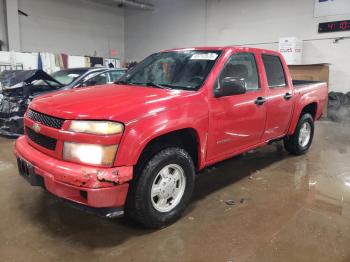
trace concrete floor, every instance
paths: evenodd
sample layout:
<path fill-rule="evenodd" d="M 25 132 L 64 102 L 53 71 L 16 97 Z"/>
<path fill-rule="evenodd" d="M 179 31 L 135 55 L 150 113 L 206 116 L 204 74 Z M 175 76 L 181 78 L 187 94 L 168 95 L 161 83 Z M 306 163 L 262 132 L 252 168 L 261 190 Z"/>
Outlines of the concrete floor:
<path fill-rule="evenodd" d="M 226 161 L 206 171 L 198 178 L 194 198 L 183 218 L 172 226 L 159 231 L 151 231 L 140 228 L 123 219 L 111 220 L 96 217 L 68 207 L 40 188 L 32 188 L 18 175 L 12 153 L 13 140 L 0 138 L 0 261 L 183 261 L 343 261 L 350 261 L 350 126 L 325 122 L 319 122 L 316 127 L 316 135 L 313 146 L 307 155 L 298 157 L 289 156 L 280 146 L 273 145 Z"/>

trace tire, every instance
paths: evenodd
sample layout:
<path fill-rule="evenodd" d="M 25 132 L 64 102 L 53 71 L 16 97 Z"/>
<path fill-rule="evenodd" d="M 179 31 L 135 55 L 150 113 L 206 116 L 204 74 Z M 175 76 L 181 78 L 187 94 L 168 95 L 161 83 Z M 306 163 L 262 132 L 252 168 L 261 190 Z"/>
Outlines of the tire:
<path fill-rule="evenodd" d="M 148 161 L 144 166 L 136 175 L 130 186 L 125 209 L 126 216 L 148 228 L 162 228 L 176 221 L 182 214 L 190 200 L 193 191 L 194 185 L 195 168 L 192 160 L 190 156 L 184 149 L 176 147 L 171 147 L 162 150 Z M 157 188 L 165 189 L 160 191 L 159 195 L 152 197 L 151 192 L 157 192 Z M 183 178 L 178 180 L 174 179 L 175 175 Z M 170 194 L 174 194 L 178 197 L 173 197 L 167 198 Z M 161 185 L 167 183 L 165 187 Z M 160 205 L 162 200 L 164 205 Z M 176 195 L 175 191 L 180 193 Z M 169 191 L 174 192 L 169 194 Z M 168 174 L 166 177 L 164 174 Z M 168 210 L 165 208 L 171 208 Z"/>
<path fill-rule="evenodd" d="M 338 110 L 341 106 L 341 101 L 339 96 L 338 93 L 334 92 L 330 92 L 328 96 L 328 107 L 329 109 Z"/>
<path fill-rule="evenodd" d="M 284 141 L 284 145 L 286 150 L 290 153 L 294 155 L 301 155 L 306 153 L 310 147 L 312 143 L 314 134 L 314 122 L 313 118 L 309 113 L 305 113 L 300 118 L 295 130 L 294 134 L 285 138 Z M 306 135 L 304 136 L 305 140 L 302 139 L 303 131 L 306 126 L 310 127 L 309 139 L 306 139 Z"/>

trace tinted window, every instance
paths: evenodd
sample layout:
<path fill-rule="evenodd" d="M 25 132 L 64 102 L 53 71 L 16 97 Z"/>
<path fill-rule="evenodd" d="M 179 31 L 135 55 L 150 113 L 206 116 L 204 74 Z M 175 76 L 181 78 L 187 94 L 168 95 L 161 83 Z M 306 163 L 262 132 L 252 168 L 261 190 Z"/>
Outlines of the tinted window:
<path fill-rule="evenodd" d="M 84 79 L 84 84 L 88 86 L 101 85 L 106 84 L 108 81 L 107 73 L 98 73 L 96 74 L 92 74 L 87 77 L 85 81 Z"/>
<path fill-rule="evenodd" d="M 120 71 L 115 70 L 117 71 L 110 71 L 111 82 L 113 82 L 117 80 L 122 76 L 124 75 L 125 71 L 119 70 Z"/>
<path fill-rule="evenodd" d="M 87 69 L 66 69 L 68 70 L 63 70 L 55 72 L 56 73 L 51 74 L 51 76 L 61 83 L 65 85 L 71 84 L 74 81 L 81 76 L 87 72 Z"/>
<path fill-rule="evenodd" d="M 282 63 L 279 57 L 278 56 L 268 55 L 262 55 L 262 57 L 266 73 L 268 83 L 269 87 L 282 87 L 286 86 L 286 80 Z"/>
<path fill-rule="evenodd" d="M 244 79 L 246 83 L 246 87 L 248 91 L 259 90 L 259 80 L 256 62 L 254 54 L 248 53 L 235 53 L 228 61 L 220 75 L 220 80 L 221 80 L 227 77 L 231 77 L 235 78 Z"/>

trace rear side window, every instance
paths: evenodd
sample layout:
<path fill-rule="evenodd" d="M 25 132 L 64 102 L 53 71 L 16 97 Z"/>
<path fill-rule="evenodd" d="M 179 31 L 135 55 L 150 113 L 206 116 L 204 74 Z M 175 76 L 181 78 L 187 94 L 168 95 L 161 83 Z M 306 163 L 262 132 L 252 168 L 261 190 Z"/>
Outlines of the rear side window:
<path fill-rule="evenodd" d="M 284 87 L 287 85 L 283 67 L 282 63 L 279 57 L 278 56 L 270 55 L 264 55 L 263 53 L 262 57 L 266 73 L 268 84 L 270 88 L 280 87 Z"/>

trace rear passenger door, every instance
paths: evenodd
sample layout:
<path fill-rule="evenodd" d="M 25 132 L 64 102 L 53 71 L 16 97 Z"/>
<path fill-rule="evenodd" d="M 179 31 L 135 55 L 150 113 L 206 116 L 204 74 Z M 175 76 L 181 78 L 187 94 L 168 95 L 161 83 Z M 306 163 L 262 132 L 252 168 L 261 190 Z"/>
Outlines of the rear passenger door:
<path fill-rule="evenodd" d="M 266 127 L 263 139 L 265 141 L 281 137 L 285 135 L 288 129 L 292 114 L 293 107 L 292 90 L 292 85 L 288 81 L 286 72 L 287 66 L 283 64 L 281 58 L 274 54 L 262 54 L 262 60 L 264 65 L 266 76 L 265 80 L 268 87 L 267 91 L 266 104 L 267 116 Z"/>

